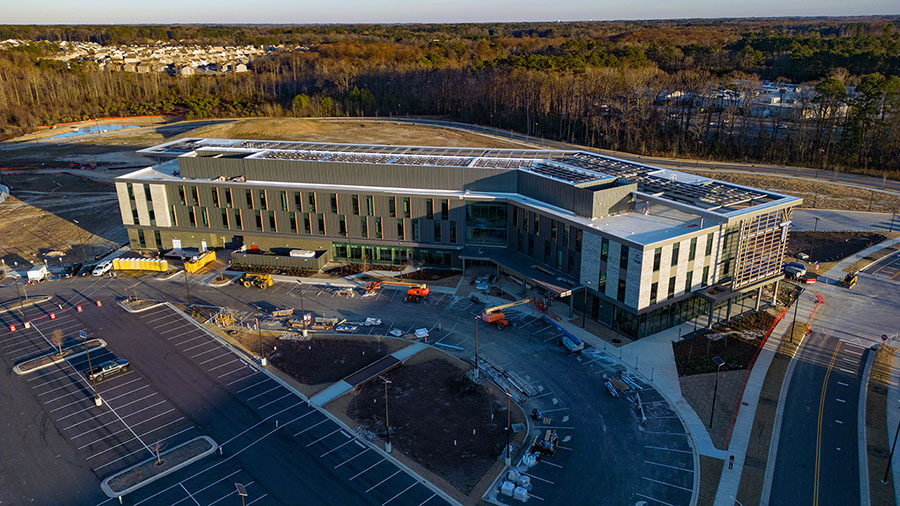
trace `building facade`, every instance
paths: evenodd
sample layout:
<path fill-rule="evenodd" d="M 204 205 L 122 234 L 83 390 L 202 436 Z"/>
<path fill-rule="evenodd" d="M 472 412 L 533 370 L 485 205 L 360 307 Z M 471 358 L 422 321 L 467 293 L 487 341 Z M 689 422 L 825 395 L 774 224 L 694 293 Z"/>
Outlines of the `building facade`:
<path fill-rule="evenodd" d="M 313 250 L 321 260 L 465 269 L 474 264 L 490 264 L 523 284 L 587 307 L 588 314 L 602 323 L 635 339 L 701 316 L 708 325 L 759 306 L 764 287 L 778 282 L 792 211 L 801 199 L 580 151 L 418 147 L 189 138 L 141 150 L 161 163 L 117 178 L 116 184 L 121 214 L 133 248 L 167 250 L 221 248 L 286 257 L 292 249 Z"/>

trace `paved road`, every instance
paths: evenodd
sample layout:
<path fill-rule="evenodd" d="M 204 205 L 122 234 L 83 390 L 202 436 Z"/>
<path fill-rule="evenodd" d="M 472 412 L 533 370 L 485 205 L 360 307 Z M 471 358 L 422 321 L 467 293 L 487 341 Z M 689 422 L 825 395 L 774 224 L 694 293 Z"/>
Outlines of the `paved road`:
<path fill-rule="evenodd" d="M 863 269 L 862 272 L 883 278 L 894 280 L 898 280 L 900 277 L 900 255 L 895 254 L 890 258 L 886 258 Z"/>
<path fill-rule="evenodd" d="M 799 231 L 877 231 L 881 232 L 894 231 L 900 231 L 900 219 L 890 213 L 881 213 L 854 211 L 831 210 L 795 209 L 792 216 L 792 230 Z M 890 223 L 893 217 L 893 225 Z M 817 223 L 815 218 L 819 218 Z"/>
<path fill-rule="evenodd" d="M 857 412 L 861 373 L 867 348 L 849 344 L 829 335 L 814 331 L 808 337 L 801 349 L 796 367 L 792 375 L 785 406 L 769 504 L 846 505 L 859 504 L 860 497 Z"/>
<path fill-rule="evenodd" d="M 863 273 L 856 287 L 851 291 L 835 285 L 813 285 L 803 296 L 821 293 L 825 300 L 812 322 L 813 331 L 798 353 L 796 365 L 790 380 L 782 423 L 769 504 L 817 504 L 859 504 L 860 493 L 858 404 L 862 369 L 870 346 L 881 342 L 880 335 L 894 335 L 900 326 L 900 285 L 891 280 Z M 816 468 L 817 454 L 819 463 L 818 476 L 818 495 L 816 495 Z"/>

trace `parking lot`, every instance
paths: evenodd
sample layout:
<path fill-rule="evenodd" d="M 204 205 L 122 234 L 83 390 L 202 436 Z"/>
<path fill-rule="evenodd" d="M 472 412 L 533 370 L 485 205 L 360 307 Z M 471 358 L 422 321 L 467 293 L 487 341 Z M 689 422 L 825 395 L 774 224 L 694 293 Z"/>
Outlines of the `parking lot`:
<path fill-rule="evenodd" d="M 0 335 L 4 356 L 9 365 L 53 349 L 46 337 L 57 327 L 70 337 L 85 329 L 89 338 L 102 337 L 110 344 L 106 350 L 90 354 L 92 364 L 121 356 L 131 361 L 130 370 L 100 382 L 96 387 L 105 404 L 95 407 L 90 385 L 81 377 L 88 368 L 86 355 L 17 379 L 24 382 L 47 416 L 95 476 L 96 503 L 105 502 L 98 485 L 102 478 L 152 456 L 151 448 L 159 441 L 169 448 L 200 435 L 209 435 L 222 446 L 222 455 L 204 459 L 127 496 L 128 504 L 215 504 L 235 495 L 234 482 L 243 483 L 250 495 L 246 504 L 295 504 L 299 497 L 321 504 L 440 504 L 444 502 L 434 491 L 355 438 L 320 411 L 310 408 L 302 399 L 168 307 L 160 307 L 138 314 L 128 314 L 111 300 L 101 297 L 103 306 L 76 298 L 70 303 L 60 298 L 0 315 L 6 329 Z M 75 312 L 76 299 L 82 301 L 83 313 Z M 30 330 L 20 327 L 26 319 L 32 322 Z M 8 323 L 17 323 L 17 331 L 9 332 Z"/>
<path fill-rule="evenodd" d="M 900 275 L 900 254 L 892 254 L 889 258 L 879 261 L 863 269 L 862 272 L 889 279 L 896 280 Z"/>

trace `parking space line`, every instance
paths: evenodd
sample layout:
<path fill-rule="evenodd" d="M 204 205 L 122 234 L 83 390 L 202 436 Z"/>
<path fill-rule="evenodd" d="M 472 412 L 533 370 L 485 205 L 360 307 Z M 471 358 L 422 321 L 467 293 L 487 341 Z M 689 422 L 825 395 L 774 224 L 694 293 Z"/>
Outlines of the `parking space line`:
<path fill-rule="evenodd" d="M 650 446 L 645 445 L 645 448 L 652 449 L 662 450 L 688 454 L 692 454 L 693 452 L 686 450 L 667 448 L 664 447 Z"/>
<path fill-rule="evenodd" d="M 119 431 L 113 432 L 103 437 L 90 442 L 77 448 L 80 450 L 99 442 L 104 440 L 128 429 L 120 429 Z M 184 420 L 184 417 L 180 417 L 168 423 L 158 427 L 142 435 L 142 436 L 150 433 L 159 429 L 180 421 Z M 70 438 L 74 441 L 74 440 L 81 435 Z M 138 425 L 133 423 L 132 428 Z M 156 415 L 157 417 L 162 415 Z M 139 422 L 140 424 L 145 422 Z M 149 419 L 144 421 L 151 420 Z"/>
<path fill-rule="evenodd" d="M 246 376 L 233 380 L 227 383 L 226 386 L 230 386 L 247 378 L 255 376 L 259 371 L 254 370 L 254 371 Z M 268 379 L 270 378 L 265 378 Z"/>
<path fill-rule="evenodd" d="M 266 407 L 287 397 L 295 395 L 291 392 L 289 390 L 286 394 L 276 399 L 266 403 L 256 408 L 258 410 L 259 410 Z"/>
<path fill-rule="evenodd" d="M 95 472 L 114 463 L 146 450 L 147 449 L 143 447 L 121 457 L 96 468 L 92 468 Z M 166 437 L 158 440 L 160 442 L 164 442 L 192 429 L 194 429 L 194 426 L 187 427 L 188 428 Z"/>
<path fill-rule="evenodd" d="M 277 385 L 273 387 L 260 393 L 253 396 L 245 400 L 248 402 L 277 389 L 281 388 L 283 387 L 279 384 L 275 384 Z"/>
<path fill-rule="evenodd" d="M 59 410 L 88 400 L 88 398 L 84 398 L 58 407 L 57 407 L 49 411 L 49 414 Z M 122 395 L 127 395 L 134 392 L 141 390 L 145 388 L 149 388 L 149 385 L 145 385 Z M 107 400 L 112 400 L 111 398 Z"/>
<path fill-rule="evenodd" d="M 56 420 L 58 422 L 89 410 L 98 406 L 90 406 L 86 408 L 75 412 Z M 131 402 L 120 407 L 124 407 L 134 403 L 139 402 L 147 398 L 157 395 L 157 392 L 154 392 L 140 399 Z"/>
<path fill-rule="evenodd" d="M 646 477 L 641 477 L 641 479 L 657 483 L 671 487 L 683 490 L 690 492 L 694 492 L 691 488 L 681 487 L 683 486 L 676 485 L 661 481 Z"/>
<path fill-rule="evenodd" d="M 186 335 L 192 334 L 195 330 L 192 325 L 186 325 L 172 330 L 181 330 L 186 328 L 188 329 L 178 334 L 173 335 L 166 338 L 167 341 L 171 341 L 177 339 Z M 161 333 L 158 335 L 162 336 L 165 334 Z"/>
<path fill-rule="evenodd" d="M 258 501 L 268 496 L 267 495 L 265 492 L 263 495 L 245 504 L 247 505 L 244 506 L 249 506 Z"/>
<path fill-rule="evenodd" d="M 235 393 L 239 394 L 245 391 L 260 385 L 269 381 L 272 379 L 267 376 L 262 380 L 256 383 L 254 383 L 239 390 Z M 232 382 L 236 382 L 241 380 L 235 380 Z M 243 379 L 245 378 L 240 378 Z"/>
<path fill-rule="evenodd" d="M 179 346 L 184 345 L 190 342 L 194 341 L 198 339 L 207 338 L 207 336 L 203 334 L 187 339 L 183 341 L 173 343 L 175 347 Z M 189 334 L 191 332 L 186 332 L 182 335 Z M 181 338 L 181 334 L 180 336 L 176 336 Z"/>
<path fill-rule="evenodd" d="M 319 425 L 328 421 L 327 417 L 325 418 L 319 422 L 311 426 L 310 426 L 303 430 L 299 432 L 294 434 L 293 437 L 295 437 Z"/>
<path fill-rule="evenodd" d="M 53 374 L 60 372 L 66 372 L 62 368 L 58 367 L 57 363 L 57 369 L 48 369 L 47 371 L 27 380 L 27 382 L 30 382 L 46 378 L 48 375 Z M 37 386 L 31 387 L 34 389 L 38 388 L 41 386 L 57 380 L 63 378 L 55 378 L 55 379 L 48 381 Z"/>
<path fill-rule="evenodd" d="M 368 493 L 382 484 L 392 478 L 396 475 L 402 471 L 398 468 L 394 473 L 384 479 L 371 487 L 364 492 Z"/>
<path fill-rule="evenodd" d="M 411 484 L 406 488 L 401 491 L 383 503 L 382 502 L 382 506 L 384 506 L 403 494 L 410 489 L 415 486 L 419 482 L 414 480 L 412 484 Z"/>
<path fill-rule="evenodd" d="M 67 430 L 83 424 L 92 421 L 99 421 L 98 417 L 108 414 L 113 413 L 110 411 L 105 411 L 92 417 L 64 428 L 61 430 Z M 107 422 L 99 427 L 97 428 L 101 428 L 112 423 L 114 423 L 119 420 L 112 420 L 114 421 Z"/>
<path fill-rule="evenodd" d="M 212 506 L 217 503 L 230 497 L 234 497 L 234 491 L 230 491 L 230 492 L 210 503 L 205 506 Z M 248 487 L 256 482 L 251 480 L 251 482 L 245 483 L 244 486 L 245 489 L 250 488 Z M 234 472 L 236 473 L 232 473 L 232 475 L 239 472 L 239 471 Z M 219 480 L 217 481 L 223 481 Z M 204 487 L 207 488 L 209 487 Z"/>
<path fill-rule="evenodd" d="M 356 474 L 347 481 L 351 481 L 371 469 L 378 465 L 385 460 L 384 458 L 380 458 L 379 460 L 364 470 Z"/>
<path fill-rule="evenodd" d="M 200 504 L 186 488 L 183 484 L 184 483 L 179 483 L 179 484 L 184 491 L 194 502 L 197 506 L 201 506 Z"/>
<path fill-rule="evenodd" d="M 366 446 L 363 450 L 355 455 L 335 466 L 334 465 L 334 469 L 336 469 L 353 460 L 364 453 L 368 452 L 371 449 L 367 447 Z"/>
<path fill-rule="evenodd" d="M 317 439 L 306 445 L 308 447 L 340 431 L 340 428 L 339 428 Z"/>
<path fill-rule="evenodd" d="M 429 497 L 420 503 L 418 506 L 421 506 L 425 504 L 435 497 L 438 494 L 434 493 Z"/>
<path fill-rule="evenodd" d="M 201 352 L 190 357 L 191 358 L 193 359 L 208 353 L 210 353 L 220 348 L 214 344 L 216 343 L 212 343 L 210 343 L 215 345 L 212 349 Z"/>
<path fill-rule="evenodd" d="M 672 504 L 640 493 L 635 493 L 635 495 L 654 502 L 659 503 L 665 506 L 675 506 Z"/>
<path fill-rule="evenodd" d="M 137 436 L 124 441 L 121 443 L 107 448 L 86 458 L 85 460 L 89 460 L 100 455 L 113 450 L 116 448 L 123 446 L 130 442 L 138 440 Z M 192 425 L 172 435 L 167 437 L 166 439 L 176 436 L 183 433 L 195 428 L 196 427 Z M 159 429 L 158 428 L 143 434 L 141 436 L 147 435 Z"/>
<path fill-rule="evenodd" d="M 205 342 L 188 348 L 186 348 L 180 351 L 183 353 L 185 353 L 187 352 L 205 345 L 209 343 L 207 342 Z M 201 337 L 206 337 L 204 336 L 198 336 Z"/>
<path fill-rule="evenodd" d="M 168 401 L 165 399 L 161 401 L 141 409 L 123 417 L 121 418 L 128 418 L 142 412 L 157 406 L 163 404 Z"/>
<path fill-rule="evenodd" d="M 320 458 L 322 458 L 327 455 L 356 440 L 354 438 L 350 438 L 345 442 L 338 446 L 328 451 L 321 455 L 320 454 Z"/>
<path fill-rule="evenodd" d="M 238 469 L 227 475 L 209 484 L 202 488 L 198 489 L 195 493 L 200 493 L 212 487 L 218 483 L 223 481 L 243 471 L 243 469 Z M 234 492 L 233 491 L 229 493 L 229 496 L 233 496 Z M 248 484 L 245 484 L 245 488 Z M 209 505 L 216 503 L 214 502 Z"/>
<path fill-rule="evenodd" d="M 150 324 L 156 321 L 158 321 L 164 318 L 171 317 L 175 317 L 177 321 L 177 314 L 174 314 L 170 312 L 163 312 L 165 313 L 161 316 L 150 320 L 145 320 L 144 323 L 147 326 L 151 326 Z"/>
<path fill-rule="evenodd" d="M 228 350 L 224 350 L 226 351 L 222 354 L 212 358 L 199 362 L 198 365 L 203 365 L 210 362 L 214 361 L 231 354 L 231 351 Z"/>
<path fill-rule="evenodd" d="M 644 462 L 648 464 L 663 467 L 679 470 L 681 471 L 693 473 L 695 471 L 692 469 L 682 468 L 680 467 L 654 462 L 649 461 L 645 460 Z"/>
<path fill-rule="evenodd" d="M 271 415 L 251 426 L 242 431 L 219 445 L 219 446 L 223 446 L 228 443 L 259 425 L 272 418 L 298 405 L 302 404 L 302 402 L 298 402 L 293 405 L 283 409 L 280 411 Z M 318 412 L 318 411 L 313 409 L 297 418 L 291 421 L 296 421 L 310 414 Z"/>
<path fill-rule="evenodd" d="M 235 373 L 236 372 L 243 370 L 243 367 L 239 367 L 233 370 L 222 374 L 218 376 L 217 375 L 217 379 L 220 379 L 226 376 L 228 376 Z M 250 366 L 246 364 L 248 368 L 250 368 Z"/>
<path fill-rule="evenodd" d="M 238 361 L 238 359 L 233 359 L 229 361 L 217 366 L 210 369 L 207 371 L 211 372 L 215 370 Z M 216 358 L 220 358 L 222 357 L 218 357 Z"/>

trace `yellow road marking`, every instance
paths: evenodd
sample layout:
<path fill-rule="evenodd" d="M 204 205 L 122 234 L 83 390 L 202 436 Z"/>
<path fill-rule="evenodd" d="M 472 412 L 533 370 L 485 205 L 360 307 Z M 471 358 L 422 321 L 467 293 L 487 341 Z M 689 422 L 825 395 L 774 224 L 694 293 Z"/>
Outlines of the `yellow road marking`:
<path fill-rule="evenodd" d="M 813 506 L 818 506 L 820 465 L 821 453 L 822 422 L 827 388 L 827 383 L 841 345 L 841 341 L 838 341 L 824 378 L 820 398 L 817 428 L 816 451 L 816 455 L 814 477 L 814 485 Z"/>

